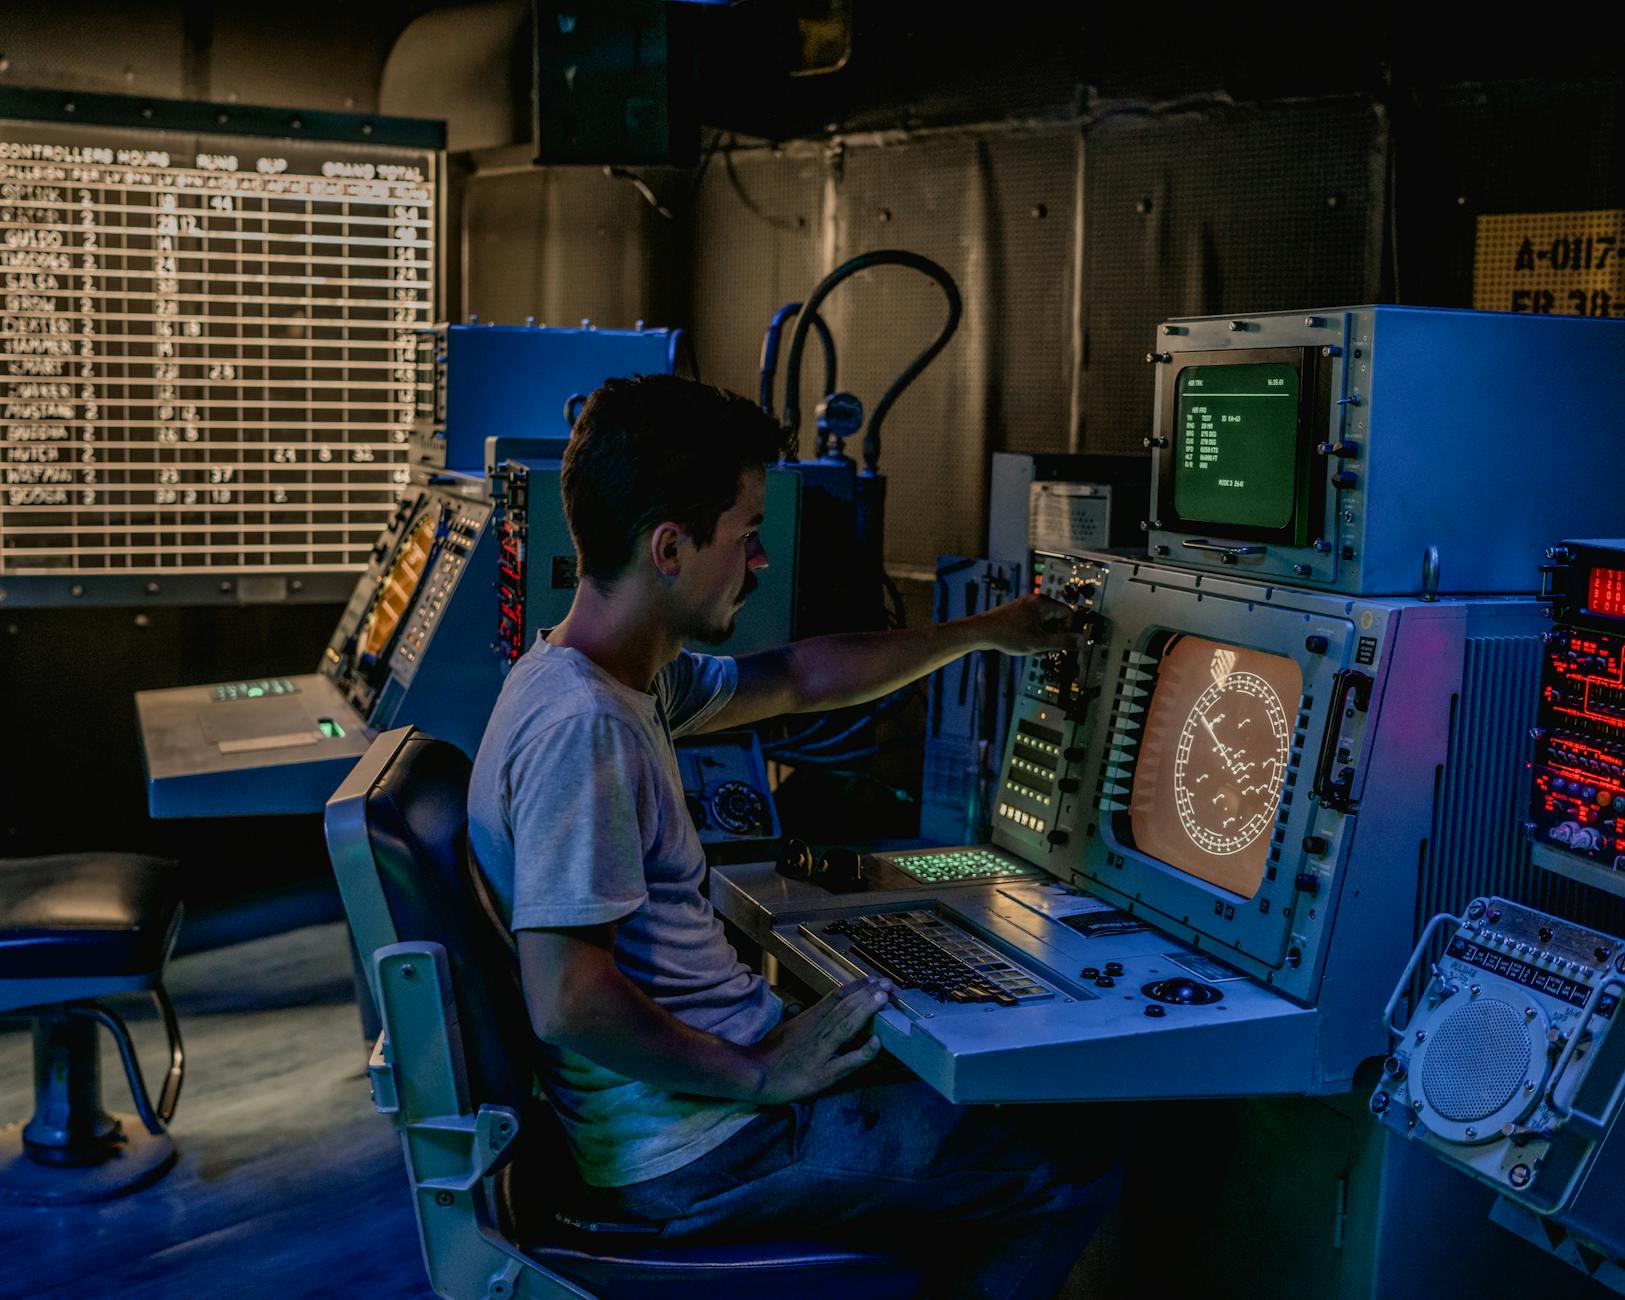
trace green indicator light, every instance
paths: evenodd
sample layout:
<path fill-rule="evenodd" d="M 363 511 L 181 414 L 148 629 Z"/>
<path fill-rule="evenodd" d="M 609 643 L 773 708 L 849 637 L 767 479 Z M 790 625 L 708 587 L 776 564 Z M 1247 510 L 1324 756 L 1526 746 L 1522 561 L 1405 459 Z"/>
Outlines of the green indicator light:
<path fill-rule="evenodd" d="M 319 728 L 326 739 L 340 739 L 344 737 L 345 733 L 342 727 L 335 721 L 331 719 L 320 719 Z"/>
<path fill-rule="evenodd" d="M 256 686 L 248 689 L 247 694 L 249 698 L 259 698 L 265 694 L 264 689 Z"/>

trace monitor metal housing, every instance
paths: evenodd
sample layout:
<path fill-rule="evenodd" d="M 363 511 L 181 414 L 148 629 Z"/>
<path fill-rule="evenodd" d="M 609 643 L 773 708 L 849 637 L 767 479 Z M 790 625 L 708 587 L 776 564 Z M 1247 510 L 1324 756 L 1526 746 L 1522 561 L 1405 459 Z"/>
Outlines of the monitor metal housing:
<path fill-rule="evenodd" d="M 1544 548 L 1557 537 L 1617 532 L 1619 493 L 1610 474 L 1593 471 L 1616 463 L 1622 419 L 1617 377 L 1625 370 L 1625 321 L 1384 306 L 1355 307 L 1171 320 L 1161 326 L 1149 358 L 1158 371 L 1152 432 L 1153 482 L 1146 521 L 1151 554 L 1193 568 L 1353 595 L 1412 595 L 1535 592 Z M 1309 483 L 1286 528 L 1257 529 L 1179 518 L 1174 507 L 1177 376 L 1186 366 L 1242 364 L 1266 357 L 1291 359 L 1300 369 L 1302 401 L 1296 455 L 1308 465 Z"/>

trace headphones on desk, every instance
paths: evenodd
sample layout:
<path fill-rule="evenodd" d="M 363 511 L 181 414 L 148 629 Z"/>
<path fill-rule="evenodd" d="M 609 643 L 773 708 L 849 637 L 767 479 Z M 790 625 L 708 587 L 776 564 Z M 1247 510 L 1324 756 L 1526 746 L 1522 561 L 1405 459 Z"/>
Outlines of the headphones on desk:
<path fill-rule="evenodd" d="M 869 882 L 862 872 L 860 853 L 847 846 L 833 846 L 815 857 L 811 847 L 799 838 L 788 838 L 775 864 L 776 871 L 790 880 L 806 881 L 836 893 L 856 892 L 869 888 Z"/>

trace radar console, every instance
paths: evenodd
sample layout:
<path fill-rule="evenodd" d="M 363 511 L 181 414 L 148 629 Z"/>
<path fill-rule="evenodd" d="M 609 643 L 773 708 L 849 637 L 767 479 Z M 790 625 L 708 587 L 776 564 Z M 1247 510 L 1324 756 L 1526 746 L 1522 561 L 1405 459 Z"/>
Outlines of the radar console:
<path fill-rule="evenodd" d="M 1090 642 L 1080 655 L 1030 661 L 1003 755 L 991 844 L 870 855 L 867 894 L 837 898 L 759 865 L 721 868 L 713 875 L 713 902 L 797 976 L 821 989 L 870 972 L 895 973 L 858 936 L 872 920 L 922 936 L 956 960 L 965 951 L 995 954 L 966 964 L 984 977 L 907 983 L 876 1023 L 886 1047 L 955 1101 L 1072 1100 L 1345 1092 L 1359 1063 L 1384 1051 L 1379 1015 L 1388 984 L 1370 972 L 1400 970 L 1414 934 L 1410 919 L 1433 892 L 1469 890 L 1484 867 L 1469 847 L 1516 834 L 1516 805 L 1496 795 L 1528 745 L 1526 733 L 1482 726 L 1517 706 L 1537 663 L 1544 620 L 1532 599 L 1351 599 L 1097 553 L 1037 556 L 1038 587 L 1072 604 Z M 1007 980 L 1047 992 L 1009 1000 Z"/>

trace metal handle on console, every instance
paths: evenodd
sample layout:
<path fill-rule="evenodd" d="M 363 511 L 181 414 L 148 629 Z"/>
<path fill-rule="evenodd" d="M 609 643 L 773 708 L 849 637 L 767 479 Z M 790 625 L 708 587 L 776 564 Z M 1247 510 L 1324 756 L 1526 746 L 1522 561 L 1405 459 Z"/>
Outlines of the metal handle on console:
<path fill-rule="evenodd" d="M 1354 769 L 1345 766 L 1341 775 L 1347 780 L 1334 779 L 1333 769 L 1338 763 L 1338 743 L 1342 733 L 1341 721 L 1351 707 L 1361 712 L 1368 712 L 1374 679 L 1368 674 L 1352 669 L 1343 669 L 1336 675 L 1332 693 L 1332 706 L 1328 714 L 1315 771 L 1313 790 L 1324 806 L 1340 812 L 1349 812 L 1353 804 L 1352 791 L 1355 775 Z"/>
<path fill-rule="evenodd" d="M 1214 543 L 1204 539 L 1186 539 L 1181 542 L 1183 548 L 1218 553 L 1225 562 L 1233 562 L 1239 558 L 1264 554 L 1267 550 L 1263 545 L 1253 544 L 1234 544 Z"/>
<path fill-rule="evenodd" d="M 1418 965 L 1423 959 L 1431 944 L 1436 930 L 1444 924 L 1463 925 L 1463 918 L 1441 913 L 1432 918 L 1387 1003 L 1384 1013 L 1384 1022 L 1391 1036 L 1397 1040 L 1404 1036 L 1405 1029 L 1394 1026 L 1393 1015 L 1411 980 Z"/>
<path fill-rule="evenodd" d="M 1560 1122 L 1576 1119 L 1600 1131 L 1606 1128 L 1605 1120 L 1576 1110 L 1572 1105 L 1560 1105 L 1556 1098 L 1557 1085 L 1572 1062 L 1583 1032 L 1602 997 L 1612 988 L 1625 992 L 1625 978 L 1611 977 L 1602 982 L 1588 998 L 1579 1021 L 1555 1067 L 1547 1091 L 1547 1100 L 1553 1114 Z M 1616 1089 L 1616 1104 L 1619 1094 Z M 1598 1049 L 1594 1045 L 1593 1054 Z"/>

